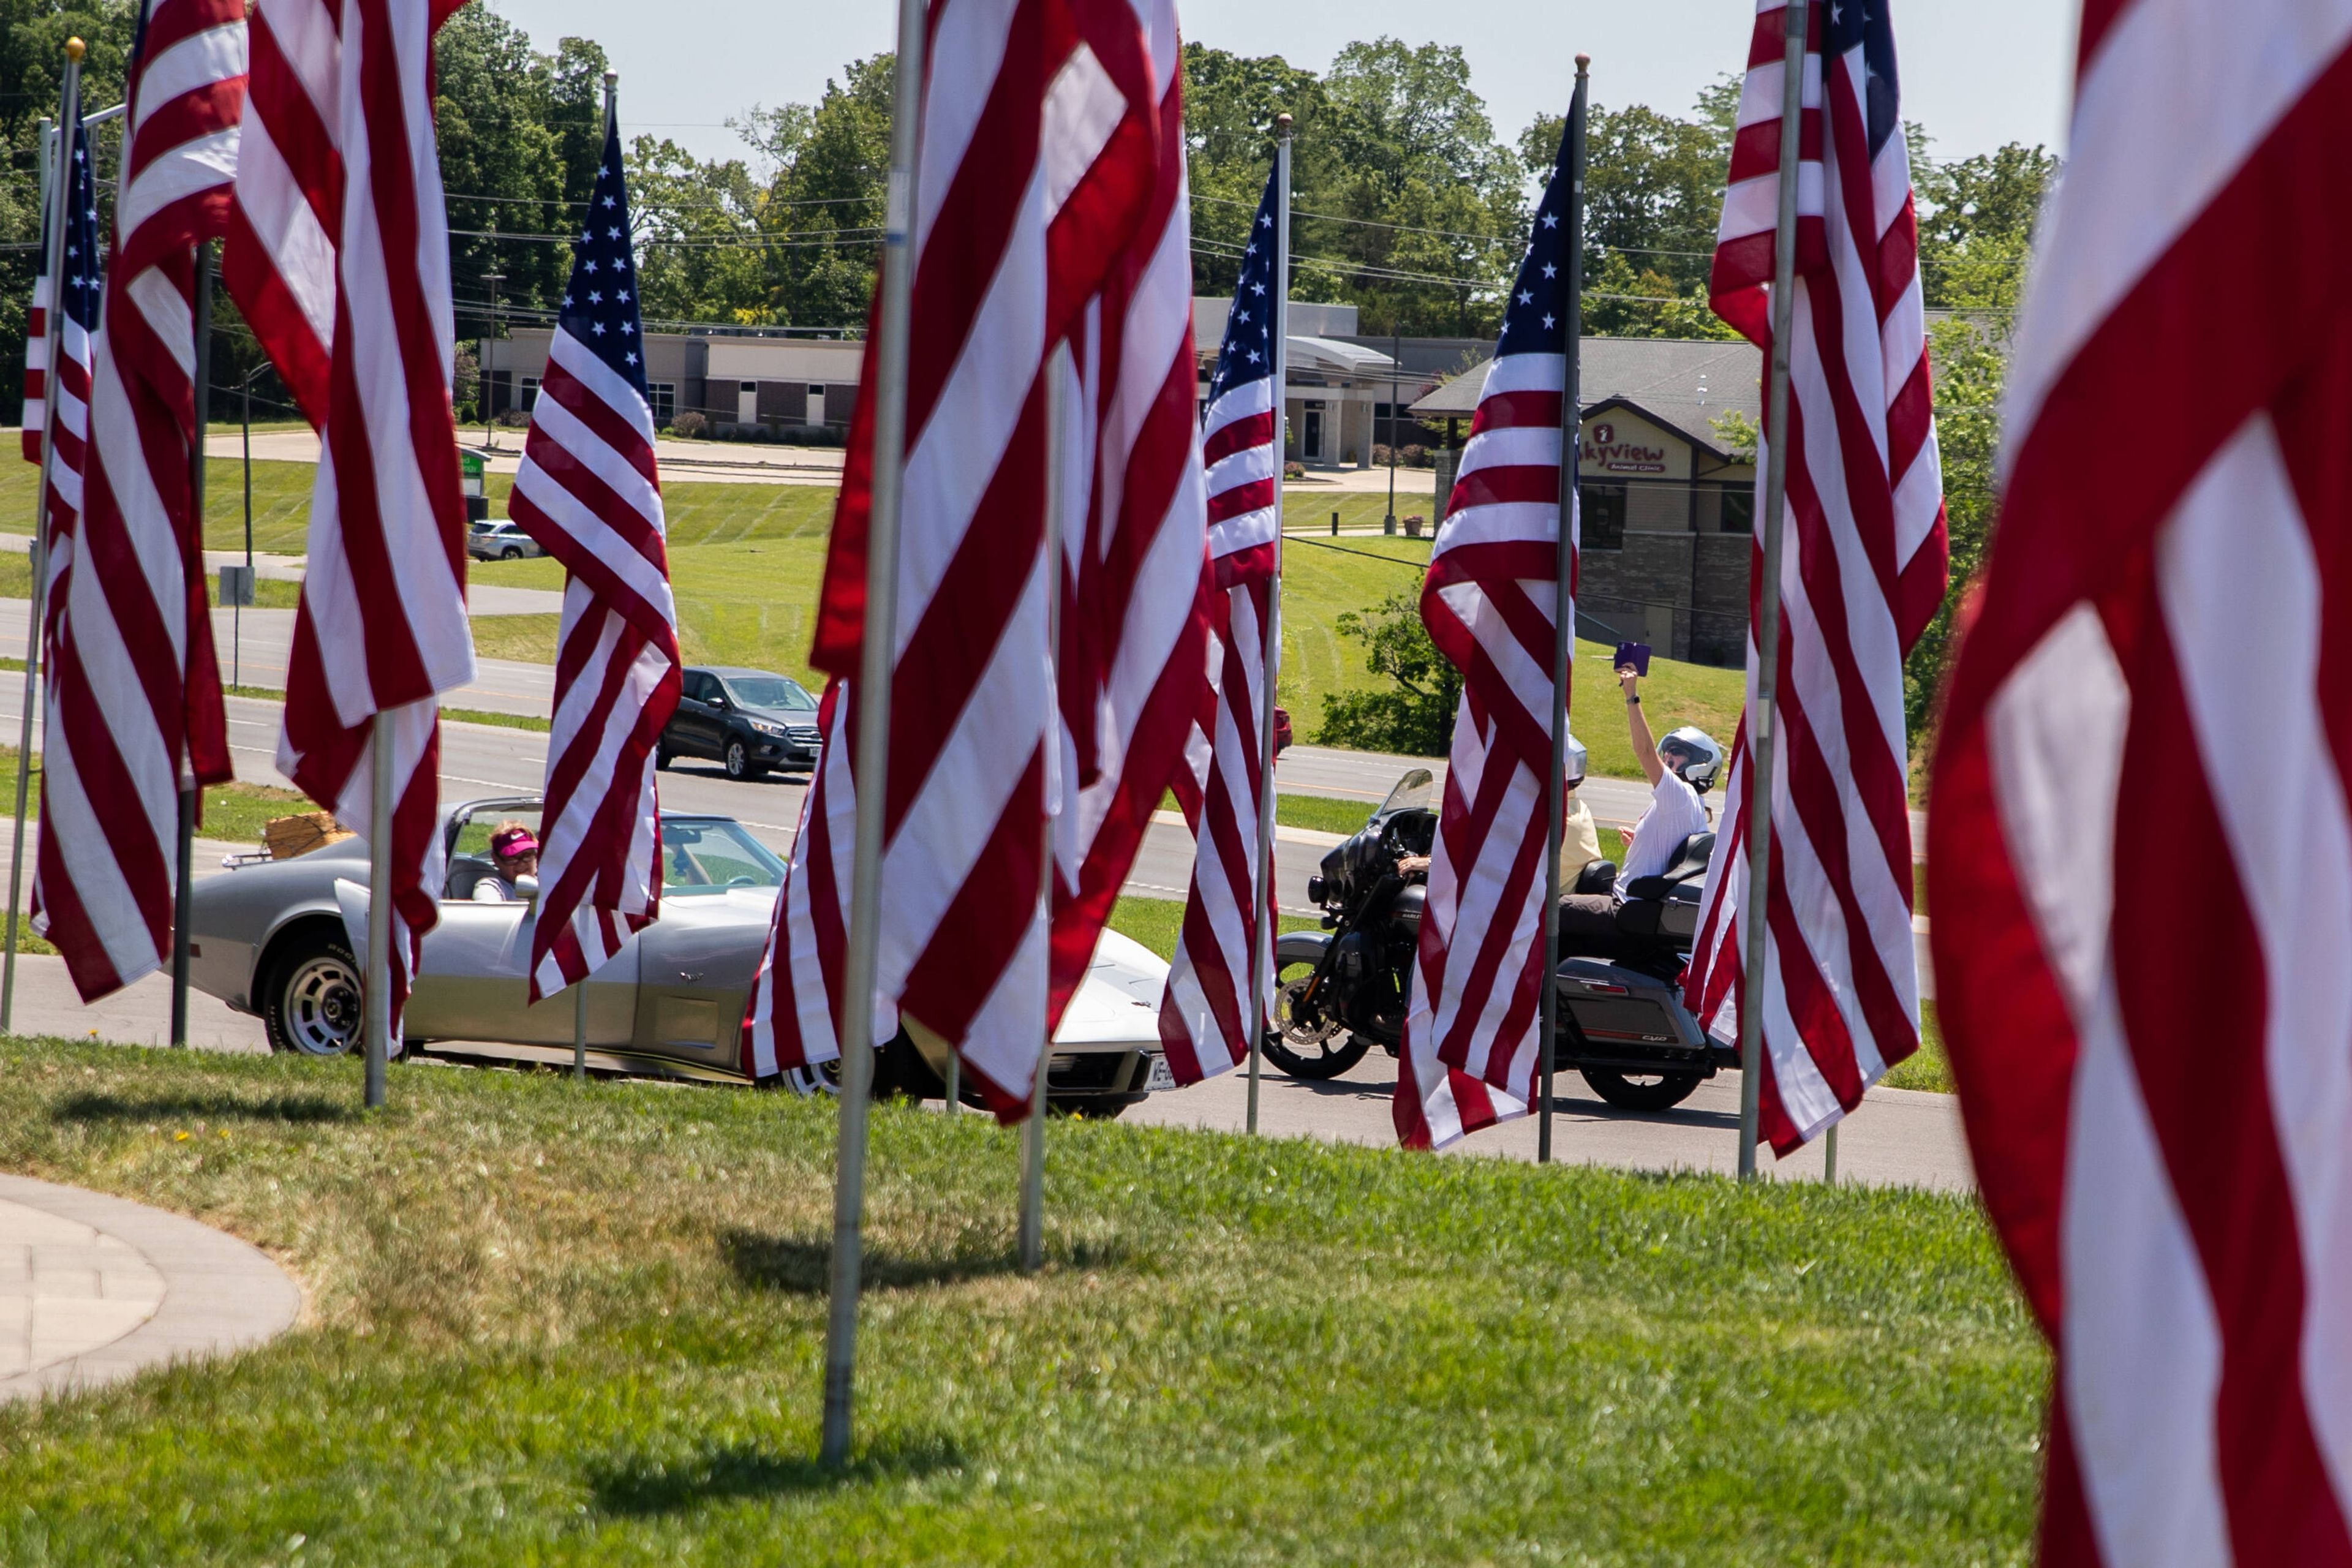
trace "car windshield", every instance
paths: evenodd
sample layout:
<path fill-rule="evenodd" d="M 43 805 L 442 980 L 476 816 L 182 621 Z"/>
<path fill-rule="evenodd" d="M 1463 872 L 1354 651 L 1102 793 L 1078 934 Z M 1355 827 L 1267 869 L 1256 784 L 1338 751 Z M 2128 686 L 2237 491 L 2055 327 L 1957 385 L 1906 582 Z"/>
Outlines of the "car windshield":
<path fill-rule="evenodd" d="M 1377 821 L 1397 811 L 1429 808 L 1433 795 L 1433 774 L 1426 768 L 1414 768 L 1402 776 L 1377 810 L 1372 815 L 1371 820 Z"/>
<path fill-rule="evenodd" d="M 665 896 L 719 892 L 732 888 L 773 888 L 781 886 L 785 869 L 783 862 L 752 837 L 740 824 L 724 819 L 665 820 L 661 824 Z"/>
<path fill-rule="evenodd" d="M 798 683 L 787 678 L 772 675 L 728 677 L 724 683 L 739 706 L 751 708 L 793 710 L 814 710 L 817 706 L 816 700 Z"/>

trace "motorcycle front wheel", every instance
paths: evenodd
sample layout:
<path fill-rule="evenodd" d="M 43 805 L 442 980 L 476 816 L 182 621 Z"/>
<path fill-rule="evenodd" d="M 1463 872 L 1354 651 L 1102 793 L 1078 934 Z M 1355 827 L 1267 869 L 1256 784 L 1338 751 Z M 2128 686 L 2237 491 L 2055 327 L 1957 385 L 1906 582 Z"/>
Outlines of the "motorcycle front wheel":
<path fill-rule="evenodd" d="M 1276 1029 L 1268 1033 L 1263 1047 L 1266 1059 L 1294 1079 L 1314 1081 L 1328 1080 L 1347 1072 L 1365 1057 L 1371 1042 L 1349 1032 L 1342 1023 L 1304 1002 L 1303 992 L 1317 965 L 1309 959 L 1278 961 L 1275 979 Z"/>

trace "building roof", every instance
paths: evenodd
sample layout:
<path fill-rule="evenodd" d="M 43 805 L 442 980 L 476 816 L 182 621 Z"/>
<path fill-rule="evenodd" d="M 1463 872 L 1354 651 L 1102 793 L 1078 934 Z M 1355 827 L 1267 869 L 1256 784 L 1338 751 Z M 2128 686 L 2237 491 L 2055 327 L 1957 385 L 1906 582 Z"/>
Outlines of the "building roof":
<path fill-rule="evenodd" d="M 1289 370 L 1353 377 L 1387 377 L 1394 363 L 1387 353 L 1333 339 L 1293 334 L 1286 336 Z"/>
<path fill-rule="evenodd" d="M 1739 412 L 1752 420 L 1760 418 L 1762 355 L 1752 344 L 1741 340 L 1685 340 L 1588 337 L 1581 340 L 1580 394 L 1586 407 L 1620 400 L 1687 434 L 1720 455 L 1727 455 L 1711 422 L 1727 412 Z M 1411 413 L 1426 417 L 1467 417 L 1475 413 L 1492 364 L 1491 359 L 1446 382 L 1410 406 Z"/>

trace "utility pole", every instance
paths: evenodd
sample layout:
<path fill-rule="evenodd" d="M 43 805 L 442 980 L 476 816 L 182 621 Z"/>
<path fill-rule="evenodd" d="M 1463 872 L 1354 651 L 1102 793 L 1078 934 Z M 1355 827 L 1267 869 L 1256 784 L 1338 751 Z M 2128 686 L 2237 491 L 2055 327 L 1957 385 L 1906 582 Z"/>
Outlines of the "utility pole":
<path fill-rule="evenodd" d="M 506 275 L 494 270 L 483 275 L 489 289 L 489 317 L 488 333 L 483 341 L 479 375 L 485 429 L 485 453 L 494 447 L 494 381 L 492 374 L 492 350 L 498 336 L 499 301 L 498 287 Z"/>
<path fill-rule="evenodd" d="M 1391 453 L 1389 467 L 1389 491 L 1385 533 L 1394 534 L 1396 526 L 1396 480 L 1398 459 L 1398 437 L 1401 362 L 1401 328 L 1392 318 L 1391 397 L 1388 447 Z"/>

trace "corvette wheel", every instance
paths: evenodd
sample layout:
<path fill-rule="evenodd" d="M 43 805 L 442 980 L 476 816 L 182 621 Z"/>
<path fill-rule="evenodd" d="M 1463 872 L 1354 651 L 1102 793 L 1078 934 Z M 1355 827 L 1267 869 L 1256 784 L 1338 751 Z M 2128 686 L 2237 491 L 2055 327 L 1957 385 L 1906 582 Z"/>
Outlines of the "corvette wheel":
<path fill-rule="evenodd" d="M 347 943 L 339 936 L 320 936 L 298 945 L 278 964 L 266 994 L 264 1024 L 274 1050 L 329 1058 L 351 1053 L 360 1043 L 364 1015 L 362 974 Z"/>

